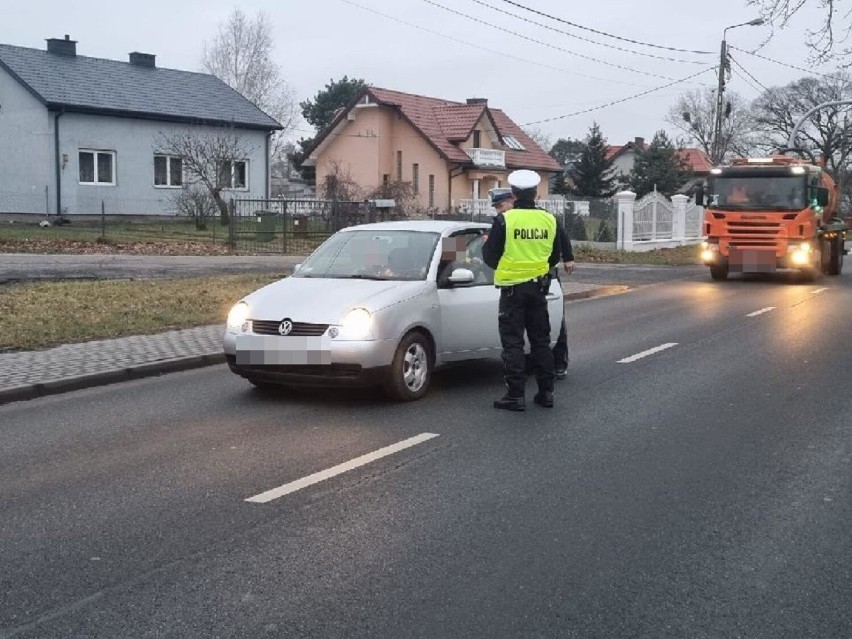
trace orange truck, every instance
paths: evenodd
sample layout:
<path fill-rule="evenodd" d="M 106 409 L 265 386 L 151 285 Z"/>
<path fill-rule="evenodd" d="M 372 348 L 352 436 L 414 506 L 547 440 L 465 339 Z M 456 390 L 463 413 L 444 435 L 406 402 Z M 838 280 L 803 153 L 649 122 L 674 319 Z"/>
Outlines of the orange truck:
<path fill-rule="evenodd" d="M 777 155 L 765 158 L 738 158 L 723 166 L 713 168 L 704 192 L 697 195 L 696 202 L 705 207 L 701 258 L 714 280 L 725 280 L 730 273 L 774 272 L 780 269 L 798 269 L 808 280 L 823 275 L 839 275 L 843 265 L 847 224 L 840 218 L 838 189 L 835 182 L 809 152 L 795 149 L 784 149 Z"/>

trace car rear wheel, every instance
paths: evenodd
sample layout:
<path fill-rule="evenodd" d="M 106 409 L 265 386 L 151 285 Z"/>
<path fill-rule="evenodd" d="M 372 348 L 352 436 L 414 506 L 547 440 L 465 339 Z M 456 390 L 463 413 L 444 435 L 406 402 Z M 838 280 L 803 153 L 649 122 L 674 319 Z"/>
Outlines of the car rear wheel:
<path fill-rule="evenodd" d="M 385 386 L 385 390 L 391 398 L 401 401 L 412 401 L 423 397 L 426 393 L 430 384 L 432 366 L 434 359 L 431 345 L 426 336 L 419 332 L 410 332 L 402 339 L 394 355 L 393 359 Z"/>

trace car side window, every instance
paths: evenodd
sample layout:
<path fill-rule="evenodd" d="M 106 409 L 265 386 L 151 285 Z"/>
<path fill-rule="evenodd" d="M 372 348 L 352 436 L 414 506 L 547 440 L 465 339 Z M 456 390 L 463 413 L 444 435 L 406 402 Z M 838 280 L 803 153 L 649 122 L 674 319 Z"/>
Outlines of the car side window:
<path fill-rule="evenodd" d="M 464 268 L 472 271 L 474 275 L 474 282 L 462 286 L 480 286 L 493 285 L 494 277 L 494 271 L 484 263 L 482 253 L 485 237 L 484 232 L 472 231 L 458 234 L 442 240 L 442 257 L 438 273 L 438 281 L 440 285 L 446 286 L 451 273 L 458 268 Z"/>

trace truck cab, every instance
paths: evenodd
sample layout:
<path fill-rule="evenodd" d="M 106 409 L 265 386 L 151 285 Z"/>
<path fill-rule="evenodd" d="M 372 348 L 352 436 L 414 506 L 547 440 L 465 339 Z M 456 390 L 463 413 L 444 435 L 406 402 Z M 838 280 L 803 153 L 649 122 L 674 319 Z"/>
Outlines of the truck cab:
<path fill-rule="evenodd" d="M 766 158 L 747 158 L 733 160 L 730 164 L 712 169 L 704 195 L 705 214 L 703 231 L 706 239 L 702 246 L 702 262 L 709 267 L 712 279 L 726 279 L 729 273 L 770 273 L 780 269 L 796 269 L 810 279 L 822 274 L 838 275 L 842 268 L 847 225 L 838 218 L 838 194 L 833 180 L 818 164 L 789 156 L 778 155 Z"/>

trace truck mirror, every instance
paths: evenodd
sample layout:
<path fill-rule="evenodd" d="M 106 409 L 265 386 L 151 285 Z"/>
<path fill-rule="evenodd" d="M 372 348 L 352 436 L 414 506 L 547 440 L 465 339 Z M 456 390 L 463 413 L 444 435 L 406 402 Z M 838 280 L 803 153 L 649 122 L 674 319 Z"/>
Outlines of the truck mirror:
<path fill-rule="evenodd" d="M 705 194 L 704 184 L 698 184 L 695 189 L 694 193 L 695 201 L 696 206 L 704 206 Z"/>
<path fill-rule="evenodd" d="M 829 202 L 829 192 L 827 188 L 821 187 L 817 187 L 816 192 L 816 198 L 819 205 L 823 207 L 827 206 Z"/>

